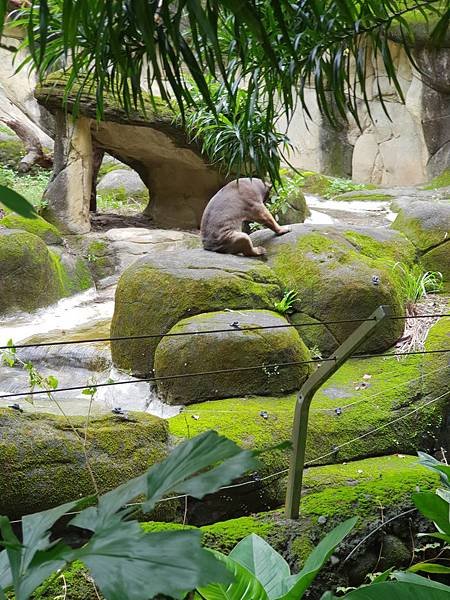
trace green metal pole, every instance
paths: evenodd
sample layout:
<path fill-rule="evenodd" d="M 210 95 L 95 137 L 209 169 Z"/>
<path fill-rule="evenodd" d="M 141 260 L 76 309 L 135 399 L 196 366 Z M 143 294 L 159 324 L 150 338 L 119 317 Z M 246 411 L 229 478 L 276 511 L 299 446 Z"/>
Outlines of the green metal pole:
<path fill-rule="evenodd" d="M 285 517 L 291 519 L 297 519 L 299 515 L 302 483 L 304 465 L 309 412 L 310 405 L 315 393 L 331 375 L 335 373 L 363 342 L 373 334 L 384 320 L 392 314 L 389 306 L 380 306 L 369 316 L 367 320 L 358 327 L 338 348 L 330 358 L 335 360 L 328 360 L 312 374 L 303 385 L 298 395 L 295 409 L 292 438 L 293 448 L 288 479 L 285 508 Z"/>

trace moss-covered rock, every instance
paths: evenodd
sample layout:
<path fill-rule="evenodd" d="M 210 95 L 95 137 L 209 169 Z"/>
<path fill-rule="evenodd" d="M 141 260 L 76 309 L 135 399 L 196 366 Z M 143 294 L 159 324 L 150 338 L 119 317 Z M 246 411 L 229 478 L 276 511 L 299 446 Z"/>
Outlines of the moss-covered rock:
<path fill-rule="evenodd" d="M 304 195 L 300 189 L 290 190 L 285 198 L 281 198 L 278 200 L 268 207 L 280 225 L 285 225 L 295 223 L 303 223 L 310 213 Z"/>
<path fill-rule="evenodd" d="M 444 289 L 450 293 L 450 240 L 433 248 L 424 254 L 421 258 L 421 263 L 426 271 L 436 271 L 441 273 L 443 277 Z"/>
<path fill-rule="evenodd" d="M 2 226 L 11 229 L 23 230 L 33 234 L 39 237 L 48 244 L 62 244 L 62 239 L 57 228 L 40 217 L 31 218 L 27 218 L 11 213 L 0 219 L 0 227 Z"/>
<path fill-rule="evenodd" d="M 350 322 L 330 324 L 328 329 L 338 342 L 342 343 L 359 324 L 350 321 L 367 318 L 379 305 L 390 305 L 394 316 L 404 314 L 400 287 L 387 266 L 384 253 L 377 258 L 370 257 L 375 248 L 391 247 L 391 252 L 395 252 L 396 239 L 392 238 L 389 243 L 378 241 L 375 229 L 370 237 L 367 229 L 358 237 L 358 244 L 347 239 L 342 229 L 323 226 L 294 226 L 288 234 L 278 237 L 266 230 L 252 234 L 255 245 L 265 245 L 268 255 L 268 262 L 287 289 L 297 291 L 302 313 L 324 322 L 345 320 Z M 403 325 L 402 320 L 391 320 L 384 324 L 362 348 L 366 351 L 381 351 L 392 345 L 402 335 Z"/>
<path fill-rule="evenodd" d="M 185 317 L 216 310 L 256 308 L 271 309 L 275 301 L 283 296 L 278 279 L 271 269 L 259 261 L 237 256 L 219 254 L 198 249 L 191 249 L 181 253 L 163 252 L 150 255 L 136 262 L 121 275 L 116 292 L 115 307 L 111 330 L 112 337 L 167 333 L 179 320 Z M 120 368 L 130 370 L 137 375 L 147 375 L 152 371 L 155 349 L 160 339 L 157 337 L 137 340 L 117 341 L 112 343 L 112 355 L 114 363 Z M 230 314 L 230 322 L 239 320 L 239 314 Z"/>
<path fill-rule="evenodd" d="M 413 453 L 419 450 L 435 450 L 448 439 L 447 415 L 450 397 L 441 395 L 450 390 L 450 357 L 446 354 L 437 354 L 415 355 L 400 360 L 382 355 L 368 359 L 352 359 L 340 368 L 315 395 L 310 411 L 306 459 L 315 465 L 353 460 L 396 452 Z M 280 398 L 260 397 L 227 399 L 201 403 L 191 408 L 185 408 L 181 414 L 170 419 L 169 424 L 171 433 L 178 438 L 190 437 L 208 429 L 213 429 L 246 447 L 261 450 L 291 438 L 295 401 L 295 395 Z M 257 477 L 252 490 L 248 489 L 245 499 L 240 496 L 238 504 L 241 510 L 245 500 L 250 513 L 255 510 L 250 507 L 259 501 L 260 511 L 273 507 L 282 501 L 284 493 L 284 483 L 277 479 L 267 486 L 259 485 Z M 450 337 L 449 318 L 442 318 L 430 330 L 425 346 L 428 351 L 449 347 Z M 277 451 L 262 453 L 263 467 L 258 473 L 259 477 L 285 469 L 288 465 L 289 452 Z M 224 512 L 237 509 L 230 501 L 231 491 L 221 505 Z"/>
<path fill-rule="evenodd" d="M 357 515 L 359 519 L 354 530 L 336 552 L 335 556 L 340 562 L 359 541 L 369 528 L 379 524 L 381 506 L 385 520 L 412 507 L 411 495 L 418 489 L 433 490 L 438 484 L 438 477 L 430 471 L 418 466 L 416 456 L 390 456 L 341 465 L 308 469 L 305 473 L 304 481 L 306 494 L 302 501 L 301 518 L 297 521 L 290 521 L 285 519 L 281 510 L 221 522 L 199 528 L 202 534 L 202 542 L 205 546 L 228 554 L 239 541 L 253 532 L 269 542 L 289 563 L 293 572 L 297 572 L 303 565 L 306 558 L 317 544 L 333 527 L 347 518 Z M 405 558 L 404 545 L 409 546 L 411 536 L 419 529 L 423 530 L 423 524 L 416 520 L 411 523 L 411 513 L 383 527 L 379 535 L 374 535 L 367 539 L 350 563 L 339 569 L 335 584 L 348 585 L 354 567 L 368 551 L 375 557 L 374 562 L 369 564 L 364 575 L 373 570 L 381 550 L 387 543 L 391 563 L 386 567 L 401 566 Z M 57 576 L 48 582 L 33 596 L 33 600 L 53 600 L 64 592 L 66 600 L 98 600 L 89 573 L 81 563 L 75 563 L 64 574 L 64 580 Z M 172 523 L 146 522 L 141 525 L 147 533 L 178 530 L 192 527 Z M 318 599 L 327 588 L 329 582 L 319 579 L 315 587 Z"/>
<path fill-rule="evenodd" d="M 169 404 L 188 404 L 238 395 L 276 395 L 299 389 L 311 371 L 309 364 L 301 364 L 283 368 L 269 367 L 281 363 L 295 363 L 310 360 L 310 355 L 296 330 L 290 327 L 287 320 L 273 312 L 261 310 L 246 310 L 237 316 L 239 331 L 230 324 L 234 321 L 229 312 L 215 312 L 197 315 L 181 320 L 168 333 L 174 337 L 164 337 L 156 348 L 154 369 L 158 382 L 158 391 Z M 212 376 L 163 379 L 169 375 L 226 370 L 224 369 L 248 369 L 229 373 L 218 373 Z M 196 336 L 194 344 L 192 335 L 179 334 L 196 334 L 203 331 L 218 331 Z M 255 327 L 275 327 L 275 329 L 259 329 L 251 331 Z M 268 365 L 264 368 L 251 369 L 257 365 Z"/>
<path fill-rule="evenodd" d="M 408 203 L 407 207 L 401 208 L 395 220 L 391 226 L 405 234 L 419 250 L 424 252 L 438 245 L 447 240 L 450 234 L 450 202 L 443 202 L 423 201 L 424 200 Z"/>
<path fill-rule="evenodd" d="M 93 277 L 90 270 L 87 262 L 82 257 L 64 252 L 51 252 L 55 267 L 59 277 L 62 295 L 66 297 L 93 287 L 94 283 Z"/>
<path fill-rule="evenodd" d="M 64 295 L 58 270 L 53 257 L 42 240 L 37 236 L 27 232 L 4 229 L 0 229 L 0 314 L 16 311 L 32 311 L 38 308 L 52 304 Z"/>
<path fill-rule="evenodd" d="M 71 427 L 65 418 L 50 415 L 22 413 L 4 408 L 0 413 L 0 463 L 2 474 L 0 482 L 0 513 L 15 518 L 28 513 L 40 511 L 94 493 L 93 484 L 86 467 L 83 446 L 86 417 L 70 417 Z M 166 456 L 168 443 L 167 421 L 145 414 L 130 413 L 127 420 L 115 416 L 91 417 L 87 434 L 87 450 L 90 462 L 100 493 L 104 492 L 142 473 L 153 464 Z"/>
<path fill-rule="evenodd" d="M 116 260 L 113 250 L 107 240 L 102 239 L 98 239 L 88 243 L 84 250 L 84 255 L 89 265 L 90 270 L 96 282 L 113 274 L 115 270 Z"/>
<path fill-rule="evenodd" d="M 446 168 L 441 174 L 434 178 L 428 183 L 422 188 L 426 190 L 431 190 L 446 187 L 450 187 L 450 168 Z"/>

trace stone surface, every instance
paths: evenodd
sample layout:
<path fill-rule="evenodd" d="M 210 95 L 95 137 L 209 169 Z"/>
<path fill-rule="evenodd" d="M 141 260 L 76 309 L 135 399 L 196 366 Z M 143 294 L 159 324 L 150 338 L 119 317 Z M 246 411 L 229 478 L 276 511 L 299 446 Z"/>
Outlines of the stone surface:
<path fill-rule="evenodd" d="M 180 374 L 277 364 L 306 361 L 311 357 L 295 328 L 280 328 L 289 324 L 285 318 L 271 311 L 255 310 L 242 310 L 236 317 L 242 332 L 230 326 L 234 317 L 228 312 L 214 312 L 201 314 L 181 320 L 170 330 L 168 334 L 193 333 L 215 330 L 223 330 L 216 333 L 210 333 L 193 337 L 189 335 L 163 338 L 157 346 L 155 354 L 154 373 L 157 378 Z M 309 364 L 276 368 L 271 367 L 245 370 L 202 377 L 190 377 L 179 379 L 157 380 L 158 390 L 163 399 L 171 404 L 191 404 L 213 399 L 230 397 L 238 395 L 276 395 L 299 389 L 311 371 Z M 258 326 L 263 327 L 275 326 L 280 329 L 263 329 L 251 331 L 245 329 Z"/>
<path fill-rule="evenodd" d="M 360 233 L 349 231 L 348 235 L 353 238 L 354 246 L 346 237 L 346 230 L 338 227 L 294 225 L 287 235 L 276 237 L 266 230 L 251 234 L 255 245 L 264 245 L 268 253 L 268 263 L 281 280 L 285 288 L 297 292 L 301 312 L 323 322 L 367 318 L 379 305 L 390 305 L 395 316 L 404 314 L 402 298 L 394 278 L 384 261 L 391 254 L 402 253 L 402 244 L 397 245 L 398 237 L 368 229 L 361 229 Z M 388 348 L 401 336 L 403 329 L 401 320 L 387 322 L 361 347 L 365 351 L 378 351 Z M 358 323 L 329 324 L 328 329 L 338 342 L 342 343 L 358 325 Z M 390 237 L 390 245 L 385 238 Z M 377 236 L 383 236 L 378 241 Z"/>
<path fill-rule="evenodd" d="M 193 229 L 199 228 L 203 210 L 209 200 L 225 183 L 225 177 L 201 155 L 198 145 L 190 141 L 183 128 L 174 122 L 174 116 L 163 101 L 156 99 L 156 108 L 147 99 L 145 112 L 137 111 L 127 116 L 111 95 L 104 94 L 104 121 L 96 122 L 96 95 L 83 92 L 79 108 L 81 125 L 75 126 L 80 135 L 76 152 L 67 145 L 65 125 L 57 127 L 56 138 L 56 147 L 59 158 L 54 169 L 55 181 L 49 185 L 48 198 L 51 211 L 65 216 L 67 227 L 74 233 L 85 232 L 88 227 L 89 200 L 92 186 L 92 144 L 134 169 L 149 190 L 150 202 L 145 212 L 158 227 Z M 60 73 L 54 73 L 41 85 L 37 87 L 35 94 L 41 104 L 55 113 L 57 122 L 65 121 L 62 112 L 65 81 Z M 77 90 L 68 99 L 69 111 L 74 107 Z M 70 181 L 77 181 L 78 187 L 71 198 Z M 66 167 L 71 169 L 71 177 L 66 177 Z M 80 169 L 84 165 L 82 180 Z M 80 181 L 84 182 L 80 189 Z"/>
<path fill-rule="evenodd" d="M 286 199 L 284 207 L 279 211 L 274 213 L 276 220 L 282 225 L 297 223 L 303 223 L 310 213 L 306 203 L 304 194 L 299 190 L 290 193 Z"/>
<path fill-rule="evenodd" d="M 48 203 L 42 214 L 45 218 L 56 225 L 60 231 L 75 234 L 84 234 L 90 230 L 89 212 L 92 182 L 92 146 L 90 130 L 90 120 L 83 117 L 74 122 L 70 115 L 65 115 L 61 112 L 56 117 L 54 161 L 53 176 L 44 194 L 44 200 Z"/>
<path fill-rule="evenodd" d="M 50 305 L 64 295 L 58 270 L 55 261 L 42 240 L 33 234 L 25 232 L 0 228 L 0 315 L 20 310 L 29 312 L 41 307 Z"/>
<path fill-rule="evenodd" d="M 9 409 L 0 410 L 0 462 L 2 473 L 0 484 L 0 513 L 16 519 L 22 515 L 46 509 L 94 493 L 93 484 L 86 467 L 83 446 L 85 417 L 69 417 L 77 436 L 64 418 L 42 414 L 21 414 Z M 89 460 L 101 494 L 142 473 L 153 464 L 166 456 L 168 440 L 167 425 L 165 421 L 149 415 L 130 413 L 128 420 L 112 416 L 91 418 L 87 435 Z"/>
<path fill-rule="evenodd" d="M 436 271 L 442 273 L 444 285 L 445 290 L 450 292 L 450 240 L 433 248 L 424 254 L 421 258 L 421 263 L 426 271 Z"/>
<path fill-rule="evenodd" d="M 153 253 L 135 262 L 121 275 L 116 292 L 115 310 L 111 328 L 112 337 L 146 334 L 164 334 L 182 318 L 210 311 L 229 309 L 237 310 L 251 308 L 272 309 L 275 301 L 281 299 L 282 293 L 278 279 L 271 269 L 260 261 L 232 255 L 222 255 L 200 249 L 184 250 L 180 253 L 166 252 Z M 112 343 L 113 362 L 121 369 L 130 370 L 135 374 L 148 376 L 153 367 L 154 353 L 159 341 L 157 337 L 152 339 L 118 341 Z M 239 314 L 230 313 L 231 321 L 238 320 Z"/>
<path fill-rule="evenodd" d="M 450 201 L 444 202 L 419 201 L 410 203 L 407 207 L 401 208 L 392 227 L 404 233 L 419 250 L 423 252 L 437 246 L 449 238 L 450 234 Z"/>
<path fill-rule="evenodd" d="M 116 169 L 104 175 L 97 185 L 97 192 L 116 190 L 123 190 L 128 196 L 141 195 L 147 192 L 147 188 L 139 176 L 135 171 L 123 169 Z"/>

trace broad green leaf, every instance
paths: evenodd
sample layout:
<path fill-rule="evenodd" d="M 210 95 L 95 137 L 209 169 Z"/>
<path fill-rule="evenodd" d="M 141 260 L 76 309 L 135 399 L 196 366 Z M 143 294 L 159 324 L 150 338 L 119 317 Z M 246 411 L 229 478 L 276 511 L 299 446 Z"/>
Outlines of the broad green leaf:
<path fill-rule="evenodd" d="M 354 517 L 345 521 L 330 532 L 316 547 L 308 557 L 303 568 L 297 575 L 293 575 L 283 581 L 283 594 L 278 600 L 297 600 L 302 597 L 305 592 L 319 572 L 322 567 L 329 558 L 335 549 L 353 528 L 358 520 Z"/>
<path fill-rule="evenodd" d="M 89 569 L 106 600 L 141 600 L 161 594 L 179 599 L 183 599 L 188 591 L 204 585 L 211 581 L 228 582 L 231 578 L 224 565 L 219 562 L 211 552 L 202 548 L 200 543 L 201 535 L 199 531 L 185 531 L 154 533 L 143 533 L 136 521 L 103 529 L 99 534 L 95 533 L 89 542 L 76 553 L 76 558 L 82 561 Z"/>
<path fill-rule="evenodd" d="M 450 535 L 450 523 L 449 504 L 437 494 L 430 492 L 419 492 L 412 495 L 413 500 L 416 506 L 423 515 L 433 521 L 441 532 Z"/>
<path fill-rule="evenodd" d="M 208 431 L 177 446 L 165 460 L 154 465 L 147 473 L 128 482 L 100 497 L 97 507 L 86 509 L 72 521 L 73 525 L 94 531 L 99 529 L 128 502 L 143 494 L 148 498 L 144 506 L 144 510 L 150 511 L 168 492 L 190 495 L 199 498 L 216 491 L 247 471 L 258 467 L 259 463 L 251 451 L 241 450 L 237 444 L 213 431 Z M 209 471 L 204 470 L 212 466 Z"/>
<path fill-rule="evenodd" d="M 417 563 L 409 567 L 408 571 L 413 573 L 420 571 L 428 573 L 433 573 L 450 574 L 450 567 L 439 564 L 424 562 L 420 562 L 422 563 Z"/>
<path fill-rule="evenodd" d="M 282 593 L 282 581 L 286 578 L 290 576 L 290 569 L 288 564 L 281 555 L 277 552 L 264 540 L 256 534 L 250 534 L 238 543 L 229 554 L 229 557 L 244 567 L 254 575 L 263 586 L 269 598 L 272 599 L 278 598 Z"/>
<path fill-rule="evenodd" d="M 421 576 L 414 573 L 401 571 L 397 571 L 393 573 L 393 577 L 398 581 L 404 583 L 410 583 L 414 584 L 418 586 L 430 587 L 438 589 L 444 591 L 448 591 L 450 588 L 446 585 L 429 579 Z"/>
<path fill-rule="evenodd" d="M 450 587 L 444 585 L 443 589 L 435 585 L 430 586 L 420 585 L 416 583 L 396 582 L 385 582 L 368 585 L 350 592 L 342 597 L 346 600 L 448 600 L 450 592 Z"/>
<path fill-rule="evenodd" d="M 36 218 L 37 214 L 33 206 L 22 196 L 13 190 L 0 184 L 0 203 L 14 212 L 26 218 Z"/>
<path fill-rule="evenodd" d="M 442 482 L 446 487 L 450 487 L 450 466 L 442 463 L 433 457 L 423 452 L 418 452 L 419 460 L 420 464 L 426 467 L 439 473 Z"/>
<path fill-rule="evenodd" d="M 393 568 L 389 568 L 375 577 L 372 581 L 371 583 L 380 583 L 388 580 L 393 570 Z"/>
<path fill-rule="evenodd" d="M 218 552 L 210 551 L 213 555 L 225 564 L 227 569 L 233 576 L 233 581 L 227 584 L 215 583 L 211 583 L 202 587 L 198 585 L 198 590 L 204 600 L 270 600 L 262 585 L 254 575 L 244 567 L 230 558 Z"/>
<path fill-rule="evenodd" d="M 10 568 L 8 555 L 6 550 L 3 550 L 0 554 L 0 589 L 5 589 L 9 588 L 12 584 L 12 577 Z"/>

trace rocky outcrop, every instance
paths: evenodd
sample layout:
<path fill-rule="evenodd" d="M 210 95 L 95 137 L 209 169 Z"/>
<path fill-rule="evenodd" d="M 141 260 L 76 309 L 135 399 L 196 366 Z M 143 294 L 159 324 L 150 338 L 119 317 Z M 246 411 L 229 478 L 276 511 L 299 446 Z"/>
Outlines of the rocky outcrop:
<path fill-rule="evenodd" d="M 156 347 L 160 341 L 158 335 L 166 333 L 180 320 L 188 316 L 212 311 L 254 308 L 272 310 L 274 302 L 282 296 L 280 282 L 271 269 L 259 261 L 237 256 L 216 254 L 199 249 L 185 249 L 178 253 L 166 252 L 154 253 L 135 262 L 121 275 L 116 292 L 115 310 L 111 328 L 112 336 L 132 336 L 140 334 L 157 334 L 155 338 L 112 342 L 112 354 L 114 363 L 121 369 L 131 370 L 134 374 L 148 376 L 153 368 Z M 240 316 L 230 313 L 230 324 Z"/>
<path fill-rule="evenodd" d="M 396 203 L 395 207 L 399 212 L 391 227 L 402 232 L 415 245 L 424 269 L 428 271 L 436 271 L 442 273 L 445 287 L 450 291 L 450 201 L 418 200 L 414 202 L 403 201 Z"/>
<path fill-rule="evenodd" d="M 205 313 L 181 320 L 168 332 L 169 337 L 164 337 L 156 347 L 154 370 L 160 394 L 165 401 L 171 404 L 191 404 L 213 399 L 230 397 L 238 395 L 276 395 L 299 389 L 311 371 L 309 364 L 294 364 L 312 359 L 295 328 L 289 328 L 289 322 L 280 315 L 270 311 L 256 310 L 245 310 L 238 313 L 222 312 Z M 189 376 L 197 372 L 220 371 L 225 369 L 236 369 L 235 372 L 215 374 L 211 376 Z M 188 376 L 177 379 L 164 379 L 174 373 Z M 218 332 L 197 335 L 193 344 L 191 335 L 210 330 Z M 280 363 L 292 364 L 286 367 L 270 367 Z M 230 324 L 230 313 L 238 320 Z M 275 327 L 275 329 L 264 329 L 264 327 Z M 252 331 L 252 327 L 262 327 Z M 253 369 L 256 364 L 261 367 Z"/>
<path fill-rule="evenodd" d="M 95 491 L 85 463 L 83 448 L 85 417 L 70 417 L 71 427 L 65 418 L 42 414 L 22 414 L 9 409 L 0 410 L 0 464 L 3 475 L 0 482 L 0 513 L 15 518 L 85 496 L 92 495 Z M 149 415 L 129 413 L 127 419 L 111 416 L 91 418 L 87 436 L 87 449 L 90 464 L 100 492 L 103 493 L 142 473 L 153 464 L 166 456 L 168 441 L 167 422 Z"/>
<path fill-rule="evenodd" d="M 128 115 L 119 107 L 117 101 L 109 94 L 104 95 L 104 120 L 96 122 L 96 98 L 85 90 L 81 96 L 79 107 L 80 118 L 74 124 L 71 117 L 63 114 L 64 76 L 58 73 L 50 76 L 34 93 L 40 103 L 55 114 L 57 123 L 55 155 L 54 180 L 49 187 L 46 194 L 49 204 L 49 216 L 58 222 L 65 221 L 67 230 L 77 234 L 89 230 L 89 207 L 92 184 L 93 162 L 93 149 L 104 151 L 128 165 L 136 171 L 149 191 L 150 201 L 145 212 L 157 226 L 171 228 L 198 229 L 204 208 L 211 197 L 225 182 L 225 178 L 202 157 L 198 146 L 190 141 L 183 128 L 175 123 L 174 116 L 163 101 L 146 102 L 145 108 Z M 68 100 L 69 111 L 74 107 L 78 90 L 74 89 Z M 72 142 L 74 135 L 76 143 Z"/>

